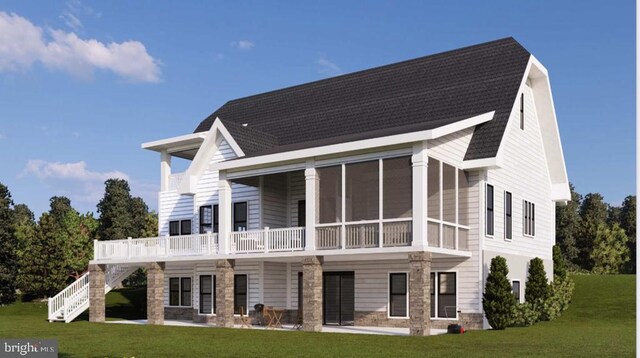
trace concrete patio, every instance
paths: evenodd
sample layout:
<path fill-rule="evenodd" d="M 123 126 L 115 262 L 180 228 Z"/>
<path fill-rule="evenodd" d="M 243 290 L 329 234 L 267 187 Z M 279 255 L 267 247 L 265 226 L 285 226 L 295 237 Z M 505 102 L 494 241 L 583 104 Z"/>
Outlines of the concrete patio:
<path fill-rule="evenodd" d="M 351 326 L 328 326 L 326 325 L 322 327 L 322 333 L 339 333 L 360 334 L 383 335 L 409 336 L 409 328 L 381 327 Z M 201 323 L 195 323 L 190 321 L 174 320 L 164 320 L 164 326 L 198 327 L 217 327 L 213 324 Z M 141 319 L 139 320 L 128 320 L 106 321 L 106 323 L 117 324 L 124 324 L 143 325 L 147 324 L 147 319 Z M 430 329 L 430 335 L 447 334 L 445 329 Z M 282 328 L 274 329 L 272 330 L 285 331 L 296 331 L 293 327 L 293 325 L 283 325 Z M 249 328 L 244 327 L 244 329 L 249 329 L 266 330 L 266 326 L 260 326 L 254 325 Z M 235 328 L 242 329 L 242 325 L 235 325 Z"/>

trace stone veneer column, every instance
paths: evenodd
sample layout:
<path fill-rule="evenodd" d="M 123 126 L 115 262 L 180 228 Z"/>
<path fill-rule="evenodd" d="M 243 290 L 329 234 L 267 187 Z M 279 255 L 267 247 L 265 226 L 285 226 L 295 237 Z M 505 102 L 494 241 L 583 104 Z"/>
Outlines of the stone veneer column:
<path fill-rule="evenodd" d="M 426 336 L 430 335 L 430 288 L 431 256 L 431 252 L 411 252 L 408 257 L 410 269 L 409 276 L 409 295 L 410 335 L 415 336 Z"/>
<path fill-rule="evenodd" d="M 105 265 L 89 265 L 89 297 L 90 301 L 89 316 L 89 322 L 105 322 Z"/>
<path fill-rule="evenodd" d="M 148 265 L 147 270 L 147 323 L 154 325 L 164 325 L 164 276 L 165 262 L 153 262 Z"/>
<path fill-rule="evenodd" d="M 319 256 L 312 256 L 303 258 L 303 330 L 319 332 L 322 330 L 322 288 L 323 270 L 322 272 L 323 257 Z"/>
<path fill-rule="evenodd" d="M 223 259 L 225 260 L 217 260 L 216 265 L 216 285 L 215 289 L 216 295 L 216 323 L 217 327 L 221 327 L 234 328 L 234 274 L 235 260 Z"/>

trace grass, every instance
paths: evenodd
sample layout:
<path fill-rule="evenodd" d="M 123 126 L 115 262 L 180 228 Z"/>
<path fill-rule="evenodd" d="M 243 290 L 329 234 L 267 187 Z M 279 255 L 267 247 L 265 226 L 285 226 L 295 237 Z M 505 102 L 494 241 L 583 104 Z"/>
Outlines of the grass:
<path fill-rule="evenodd" d="M 430 337 L 404 337 L 230 329 L 96 324 L 86 322 L 86 316 L 70 324 L 46 322 L 46 303 L 19 303 L 0 308 L 0 338 L 47 338 L 58 339 L 62 357 L 184 357 L 205 356 L 228 357 L 262 356 L 266 357 L 361 356 L 371 357 L 418 356 L 545 356 L 611 356 L 622 357 L 635 355 L 635 275 L 597 276 L 575 276 L 576 290 L 572 304 L 563 316 L 552 322 L 542 322 L 532 327 L 508 329 L 504 331 L 475 331 L 460 335 L 446 335 Z M 107 297 L 107 315 L 116 318 L 144 318 L 145 314 L 138 304 L 144 304 L 144 289 L 110 292 Z"/>

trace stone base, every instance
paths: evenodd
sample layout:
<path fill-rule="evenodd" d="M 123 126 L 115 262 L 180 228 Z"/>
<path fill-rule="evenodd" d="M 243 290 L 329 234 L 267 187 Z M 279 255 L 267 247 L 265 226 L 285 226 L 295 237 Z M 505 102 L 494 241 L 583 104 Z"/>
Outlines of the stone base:
<path fill-rule="evenodd" d="M 173 308 L 165 308 L 165 315 L 168 319 L 193 320 L 194 323 L 199 323 L 216 324 L 216 315 L 208 314 L 205 315 L 199 314 L 197 309 L 185 309 L 179 308 L 176 310 Z M 298 316 L 298 310 L 286 310 L 283 315 L 281 321 L 282 324 L 295 324 Z M 248 314 L 252 325 L 259 325 L 260 321 L 255 311 L 251 310 Z M 243 324 L 239 315 L 234 315 L 234 325 L 240 325 Z M 168 310 L 171 310 L 177 318 L 168 318 Z"/>
<path fill-rule="evenodd" d="M 170 320 L 193 320 L 193 309 L 189 307 L 164 307 L 164 318 Z"/>
<path fill-rule="evenodd" d="M 386 311 L 355 311 L 355 326 L 388 327 L 410 328 L 409 318 L 389 318 Z M 479 313 L 459 313 L 459 320 L 450 320 L 430 319 L 430 327 L 434 329 L 446 329 L 449 324 L 460 324 L 467 330 L 479 330 L 483 329 L 483 315 Z"/>

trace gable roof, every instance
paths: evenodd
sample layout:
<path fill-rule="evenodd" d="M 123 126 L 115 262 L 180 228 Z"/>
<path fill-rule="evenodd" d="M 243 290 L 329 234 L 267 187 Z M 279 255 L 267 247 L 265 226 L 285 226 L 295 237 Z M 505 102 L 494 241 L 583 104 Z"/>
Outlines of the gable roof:
<path fill-rule="evenodd" d="M 251 156 L 308 148 L 350 141 L 436 128 L 495 110 L 494 120 L 476 126 L 464 160 L 488 158 L 496 156 L 531 53 L 511 37 L 490 42 L 318 81 L 229 101 L 200 123 L 194 132 L 209 131 L 216 118 L 220 119 L 246 155 Z"/>

